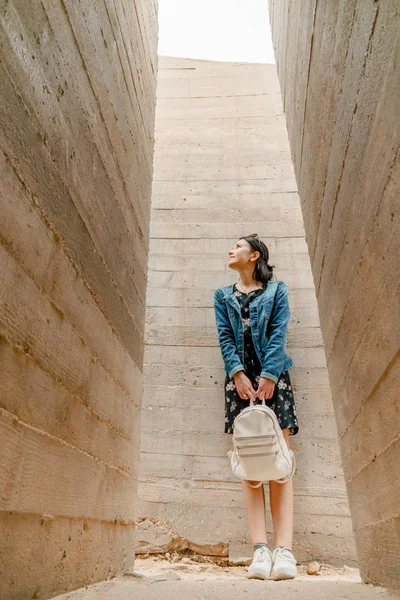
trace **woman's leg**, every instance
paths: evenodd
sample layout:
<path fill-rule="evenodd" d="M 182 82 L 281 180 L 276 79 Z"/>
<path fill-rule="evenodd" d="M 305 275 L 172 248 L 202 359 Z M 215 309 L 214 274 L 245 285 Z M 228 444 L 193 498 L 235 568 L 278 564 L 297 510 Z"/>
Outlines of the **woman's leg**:
<path fill-rule="evenodd" d="M 276 547 L 281 546 L 292 548 L 293 530 L 293 480 L 291 479 L 282 485 L 274 481 L 269 481 L 270 497 L 270 505 L 272 518 L 275 534 L 275 543 Z M 289 429 L 282 430 L 286 442 L 289 448 Z"/>
<path fill-rule="evenodd" d="M 266 511 L 264 491 L 263 485 L 257 488 L 252 488 L 244 482 L 242 482 L 244 497 L 244 501 L 247 517 L 250 536 L 253 545 L 260 543 L 267 543 L 266 524 Z"/>

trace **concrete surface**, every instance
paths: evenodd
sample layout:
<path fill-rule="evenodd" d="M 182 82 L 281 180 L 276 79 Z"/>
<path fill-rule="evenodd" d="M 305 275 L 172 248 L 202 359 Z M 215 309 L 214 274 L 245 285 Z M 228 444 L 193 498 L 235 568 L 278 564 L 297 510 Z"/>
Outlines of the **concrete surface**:
<path fill-rule="evenodd" d="M 321 598 L 328 600 L 355 600 L 398 599 L 399 595 L 384 589 L 367 585 L 361 583 L 358 570 L 346 567 L 339 569 L 323 565 L 318 575 L 309 577 L 302 569 L 296 580 L 279 582 L 250 580 L 246 579 L 246 567 L 219 567 L 208 562 L 195 563 L 188 557 L 181 557 L 176 562 L 164 561 L 156 562 L 152 559 L 138 560 L 134 571 L 125 576 L 57 597 L 57 600 L 137 600 L 145 598 L 150 600 L 164 598 L 169 600 L 183 598 L 198 600 L 209 600 L 251 597 L 257 599 L 269 598 L 273 600 L 292 599 L 295 595 L 302 600 Z"/>
<path fill-rule="evenodd" d="M 0 598 L 5 599 L 45 598 L 65 590 L 101 580 L 134 565 L 133 531 L 137 486 L 143 358 L 144 318 L 149 230 L 155 102 L 157 18 L 154 2 L 84 1 L 80 2 L 12 0 L 0 3 L 1 90 L 0 197 L 0 439 Z"/>
<path fill-rule="evenodd" d="M 176 600 L 180 598 L 187 598 L 193 600 L 229 600 L 233 597 L 238 598 L 245 598 L 250 597 L 254 600 L 263 600 L 267 597 L 271 600 L 292 600 L 294 596 L 302 600 L 314 600 L 319 597 L 328 600 L 383 600 L 400 598 L 399 596 L 381 588 L 370 587 L 360 583 L 336 582 L 315 580 L 311 582 L 298 581 L 284 582 L 269 582 L 243 579 L 232 581 L 202 581 L 201 576 L 199 581 L 168 581 L 150 583 L 140 580 L 123 579 L 109 582 L 73 593 L 58 596 L 56 600 L 141 600 L 145 598 L 149 600 Z"/>
<path fill-rule="evenodd" d="M 296 365 L 291 371 L 301 430 L 293 440 L 298 466 L 295 482 L 295 551 L 299 562 L 315 559 L 338 564 L 355 564 L 354 540 L 340 459 L 338 441 L 313 282 L 275 66 L 210 62 L 160 57 L 156 114 L 154 174 L 151 216 L 149 270 L 146 313 L 145 375 L 137 536 L 137 550 L 143 552 L 187 547 L 208 554 L 238 558 L 251 555 L 240 483 L 233 478 L 227 456 L 232 438 L 224 433 L 224 374 L 214 318 L 213 295 L 216 288 L 236 281 L 237 275 L 228 269 L 225 257 L 239 236 L 256 231 L 268 245 L 276 277 L 288 283 L 291 312 L 287 348 Z"/>
<path fill-rule="evenodd" d="M 400 588 L 400 407 L 398 395 L 400 368 L 400 338 L 398 325 L 400 318 L 400 233 L 399 219 L 400 175 L 400 94 L 400 6 L 397 0 L 304 1 L 269 0 L 272 31 L 293 161 L 299 189 L 307 242 L 315 285 L 343 460 L 343 464 L 362 575 L 366 581 Z"/>

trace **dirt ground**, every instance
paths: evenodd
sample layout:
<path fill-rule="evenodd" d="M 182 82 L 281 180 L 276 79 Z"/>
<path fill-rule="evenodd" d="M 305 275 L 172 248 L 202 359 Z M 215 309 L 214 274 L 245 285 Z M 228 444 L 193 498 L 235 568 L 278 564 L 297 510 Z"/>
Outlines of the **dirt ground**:
<path fill-rule="evenodd" d="M 309 600 L 317 598 L 328 600 L 363 600 L 400 599 L 400 595 L 380 587 L 362 584 L 358 570 L 350 567 L 335 568 L 322 564 L 318 575 L 307 575 L 305 566 L 299 566 L 299 576 L 294 580 L 281 582 L 250 580 L 246 578 L 247 568 L 242 566 L 224 566 L 223 561 L 219 565 L 204 557 L 191 558 L 171 555 L 167 557 L 136 557 L 135 568 L 131 573 L 59 596 L 57 600 L 201 600 L 232 600 L 232 598 L 251 598 L 251 600 L 291 600 L 296 594 L 299 599 Z"/>

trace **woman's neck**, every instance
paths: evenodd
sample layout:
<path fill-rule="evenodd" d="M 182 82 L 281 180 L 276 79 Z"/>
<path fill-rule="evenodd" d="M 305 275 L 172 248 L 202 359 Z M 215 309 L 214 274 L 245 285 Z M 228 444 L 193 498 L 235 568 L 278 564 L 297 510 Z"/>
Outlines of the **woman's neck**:
<path fill-rule="evenodd" d="M 253 273 L 247 272 L 240 272 L 240 274 L 239 285 L 246 289 L 252 287 L 261 287 L 262 283 L 257 281 L 253 279 Z"/>

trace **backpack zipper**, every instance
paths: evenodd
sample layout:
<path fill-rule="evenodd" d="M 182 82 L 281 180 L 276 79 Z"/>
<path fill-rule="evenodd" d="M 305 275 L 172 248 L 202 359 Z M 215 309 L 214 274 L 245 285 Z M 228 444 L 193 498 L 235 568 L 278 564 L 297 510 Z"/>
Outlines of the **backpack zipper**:
<path fill-rule="evenodd" d="M 268 434 L 264 435 L 260 435 L 246 436 L 241 436 L 235 435 L 234 438 L 236 440 L 251 440 L 270 439 L 275 437 L 275 435 L 273 434 Z"/>
<path fill-rule="evenodd" d="M 234 444 L 236 448 L 258 448 L 263 447 L 270 448 L 276 445 L 274 441 L 268 443 L 264 441 L 260 441 L 262 442 L 252 443 L 248 443 L 240 444 L 236 443 Z"/>
<path fill-rule="evenodd" d="M 237 452 L 239 458 L 261 457 L 264 456 L 276 455 L 277 453 L 277 451 L 271 451 L 269 452 L 257 453 L 253 453 L 245 454 Z"/>

